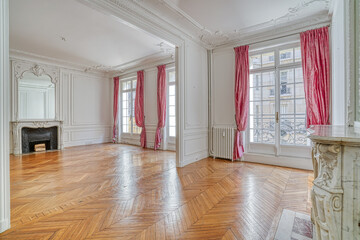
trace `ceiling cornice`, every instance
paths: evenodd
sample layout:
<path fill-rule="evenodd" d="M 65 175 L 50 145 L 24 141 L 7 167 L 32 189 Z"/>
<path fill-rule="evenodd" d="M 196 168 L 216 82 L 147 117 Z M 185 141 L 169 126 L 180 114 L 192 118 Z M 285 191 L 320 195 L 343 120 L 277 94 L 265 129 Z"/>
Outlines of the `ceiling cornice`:
<path fill-rule="evenodd" d="M 188 22 L 192 28 L 188 32 L 196 32 L 197 36 L 192 36 L 199 38 L 203 43 L 205 45 L 212 49 L 224 45 L 228 44 L 231 42 L 241 41 L 245 37 L 270 30 L 279 29 L 289 27 L 299 22 L 299 20 L 306 21 L 307 26 L 309 23 L 309 19 L 315 19 L 314 25 L 321 21 L 325 21 L 329 20 L 330 8 L 333 0 L 305 0 L 293 7 L 289 8 L 287 13 L 279 17 L 263 23 L 240 29 L 234 31 L 222 32 L 221 30 L 211 31 L 199 23 L 176 5 L 176 4 L 169 0 L 158 0 L 160 4 L 164 6 L 177 15 L 177 19 L 181 19 Z M 305 10 L 310 8 L 317 3 L 321 3 L 324 7 L 324 11 L 318 14 L 309 17 L 305 20 L 301 15 Z"/>
<path fill-rule="evenodd" d="M 10 49 L 10 58 L 12 59 L 16 59 L 28 61 L 45 64 L 47 65 L 51 65 L 68 69 L 70 70 L 83 71 L 88 67 L 85 65 L 80 64 L 63 60 L 55 58 L 40 55 L 23 51 L 14 49 Z M 100 70 L 95 70 L 95 69 L 91 72 L 96 73 L 103 74 L 104 72 Z"/>
<path fill-rule="evenodd" d="M 171 64 L 175 62 L 175 60 L 174 58 L 170 56 L 166 57 L 162 56 L 164 57 L 160 57 L 157 59 L 153 58 L 148 60 L 144 59 L 142 61 L 136 62 L 132 65 L 129 64 L 125 70 L 121 71 L 116 71 L 111 73 L 112 77 L 119 76 L 124 76 L 128 74 L 138 72 L 136 71 L 144 70 L 158 66 L 164 64 Z"/>

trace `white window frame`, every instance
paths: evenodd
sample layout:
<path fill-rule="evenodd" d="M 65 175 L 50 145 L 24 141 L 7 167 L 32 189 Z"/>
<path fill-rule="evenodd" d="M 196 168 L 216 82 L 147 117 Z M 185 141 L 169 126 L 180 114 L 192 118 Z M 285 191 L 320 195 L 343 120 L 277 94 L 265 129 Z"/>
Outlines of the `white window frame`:
<path fill-rule="evenodd" d="M 134 87 L 131 85 L 131 89 L 125 90 L 122 89 L 123 82 L 131 81 L 131 82 L 135 80 L 137 81 L 137 76 L 135 75 L 136 76 L 131 76 L 120 80 L 119 85 L 120 96 L 119 101 L 120 99 L 119 107 L 118 111 L 120 111 L 119 117 L 120 119 L 119 123 L 120 133 L 121 139 L 126 138 L 132 138 L 136 137 L 140 135 L 139 133 L 134 133 L 133 130 L 133 123 L 132 118 L 134 118 L 134 115 L 133 117 L 131 113 L 130 115 L 131 127 L 131 132 L 123 132 L 123 93 L 127 92 L 131 92 L 131 93 L 135 90 L 136 93 L 136 88 L 132 88 Z M 133 108 L 134 101 L 131 101 L 131 109 Z M 132 93 L 131 95 L 131 100 L 133 99 Z"/>
<path fill-rule="evenodd" d="M 171 67 L 167 67 L 166 71 L 167 87 L 167 102 L 166 121 L 166 134 L 167 142 L 175 145 L 176 143 L 176 136 L 174 137 L 169 135 L 170 133 L 169 129 L 170 125 L 169 116 L 169 89 L 171 85 L 175 86 L 175 102 L 176 100 L 176 92 L 177 94 L 176 87 L 177 89 L 176 80 L 176 76 L 175 78 L 175 82 L 169 82 L 169 72 L 175 72 L 176 75 L 175 68 L 175 66 L 169 66 Z M 176 109 L 176 101 L 175 103 L 175 115 L 177 112 Z M 176 114 L 175 116 L 176 120 L 177 118 Z M 176 124 L 175 127 L 177 127 Z M 176 132 L 177 134 L 177 131 Z"/>
<path fill-rule="evenodd" d="M 280 123 L 276 123 L 275 128 L 275 143 L 262 143 L 250 142 L 250 125 L 249 123 L 246 132 L 246 151 L 249 153 L 266 154 L 278 156 L 301 157 L 308 157 L 311 150 L 311 146 L 292 145 L 281 145 L 279 133 L 280 133 Z M 272 47 L 264 47 L 258 50 L 249 50 L 249 58 L 254 55 L 256 55 L 269 52 L 274 51 L 275 56 L 275 61 L 274 66 L 254 69 L 250 69 L 250 74 L 260 73 L 264 72 L 275 71 L 275 115 L 277 111 L 280 115 L 280 94 L 278 94 L 281 85 L 280 80 L 280 71 L 284 69 L 303 67 L 301 61 L 292 63 L 282 64 L 280 66 L 280 51 L 290 48 L 295 48 L 300 46 L 300 41 L 293 41 L 290 43 L 280 43 Z M 250 123 L 250 113 L 248 117 L 248 122 Z"/>

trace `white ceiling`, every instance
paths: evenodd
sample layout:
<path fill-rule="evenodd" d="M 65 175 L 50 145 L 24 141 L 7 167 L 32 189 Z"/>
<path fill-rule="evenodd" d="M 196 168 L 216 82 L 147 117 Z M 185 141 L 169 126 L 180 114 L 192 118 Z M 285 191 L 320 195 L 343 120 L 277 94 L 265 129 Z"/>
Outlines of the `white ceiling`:
<path fill-rule="evenodd" d="M 205 28 L 213 32 L 219 31 L 224 32 L 229 32 L 246 28 L 260 24 L 263 24 L 273 20 L 277 20 L 280 18 L 290 18 L 295 16 L 303 18 L 320 13 L 327 13 L 328 9 L 329 0 L 195 0 L 163 0 L 166 2 L 170 2 L 180 9 Z"/>
<path fill-rule="evenodd" d="M 102 13 L 74 0 L 10 0 L 10 48 L 13 49 L 47 57 L 58 59 L 86 66 L 93 66 L 97 65 L 114 66 L 121 65 L 143 57 L 161 52 L 161 48 L 157 46 L 162 40 L 139 30 L 133 28 L 118 21 L 113 17 Z"/>
<path fill-rule="evenodd" d="M 85 5 L 80 2 L 89 2 L 96 3 L 98 0 L 10 0 L 10 48 L 43 56 L 67 61 L 96 69 L 105 70 L 109 67 L 120 66 L 117 70 L 141 63 L 140 59 L 146 56 L 169 55 L 169 45 L 159 44 L 164 41 L 122 22 L 110 15 L 106 15 Z M 273 31 L 291 26 L 297 27 L 299 22 L 311 25 L 329 20 L 328 10 L 330 0 L 189 0 L 117 0 L 123 5 L 132 10 L 152 17 L 157 16 L 207 47 L 213 48 L 258 32 L 269 30 Z M 104 0 L 99 3 L 113 4 L 113 0 Z M 150 60 L 155 58 L 145 58 Z"/>

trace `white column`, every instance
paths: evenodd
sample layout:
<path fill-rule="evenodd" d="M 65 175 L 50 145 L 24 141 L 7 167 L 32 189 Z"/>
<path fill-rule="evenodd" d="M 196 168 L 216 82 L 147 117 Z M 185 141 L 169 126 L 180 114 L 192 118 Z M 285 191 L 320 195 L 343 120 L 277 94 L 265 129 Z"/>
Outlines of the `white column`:
<path fill-rule="evenodd" d="M 0 3 L 0 233 L 11 227 L 10 226 L 10 199 L 9 156 L 9 129 L 10 107 L 10 100 L 9 96 L 10 90 L 9 65 L 9 0 L 1 0 Z"/>

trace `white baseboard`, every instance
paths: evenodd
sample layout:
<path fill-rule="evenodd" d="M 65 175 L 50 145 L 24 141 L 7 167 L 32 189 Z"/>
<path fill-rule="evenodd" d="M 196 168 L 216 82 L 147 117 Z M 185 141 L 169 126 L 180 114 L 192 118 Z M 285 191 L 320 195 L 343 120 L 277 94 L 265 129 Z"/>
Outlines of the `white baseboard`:
<path fill-rule="evenodd" d="M 183 167 L 190 164 L 201 160 L 205 158 L 209 157 L 209 155 L 208 150 L 204 151 L 203 151 L 189 155 L 185 156 L 185 158 L 182 162 L 180 167 Z"/>
<path fill-rule="evenodd" d="M 1 220 L 0 223 L 0 233 L 5 231 L 9 229 L 10 227 L 10 223 L 9 219 L 3 219 L 5 220 Z"/>
<path fill-rule="evenodd" d="M 313 170 L 312 162 L 312 158 L 302 158 L 294 157 L 278 156 L 266 155 L 250 153 L 244 153 L 244 159 L 241 161 L 259 163 L 273 165 L 287 167 L 300 169 L 309 170 Z"/>

